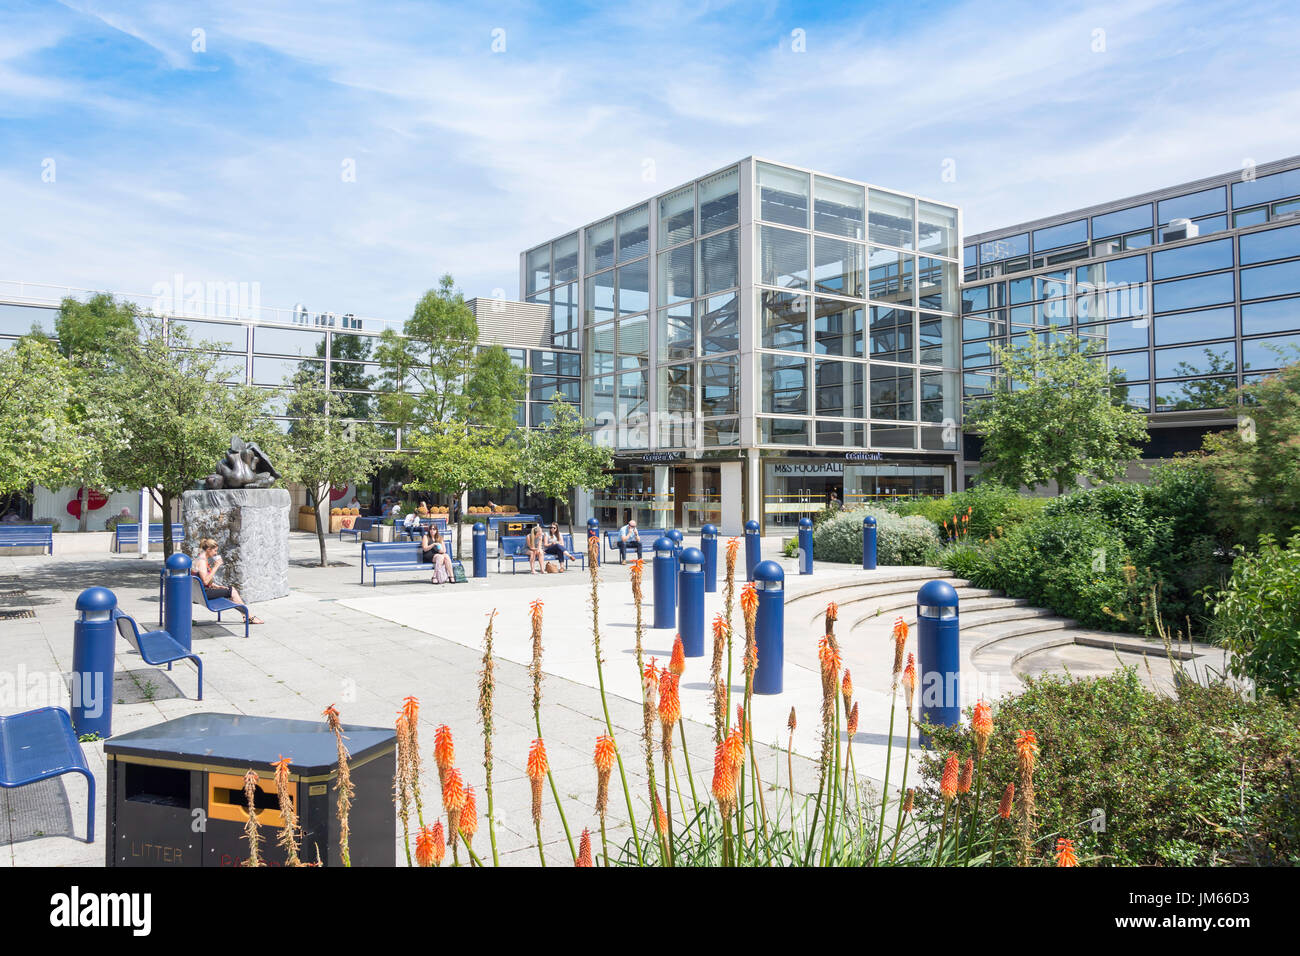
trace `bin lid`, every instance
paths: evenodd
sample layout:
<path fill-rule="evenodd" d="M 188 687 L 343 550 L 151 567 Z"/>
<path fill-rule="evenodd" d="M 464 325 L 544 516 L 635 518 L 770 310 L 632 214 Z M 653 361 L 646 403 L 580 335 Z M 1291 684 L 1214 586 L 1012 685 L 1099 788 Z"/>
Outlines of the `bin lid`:
<path fill-rule="evenodd" d="M 327 775 L 337 768 L 337 747 L 335 737 L 324 722 L 217 713 L 195 713 L 112 737 L 105 742 L 105 754 L 143 756 L 152 758 L 237 765 L 241 767 L 268 770 L 282 756 L 291 758 L 291 773 L 303 776 Z M 345 741 L 352 762 L 358 762 L 395 745 L 395 731 L 391 728 L 343 725 Z"/>

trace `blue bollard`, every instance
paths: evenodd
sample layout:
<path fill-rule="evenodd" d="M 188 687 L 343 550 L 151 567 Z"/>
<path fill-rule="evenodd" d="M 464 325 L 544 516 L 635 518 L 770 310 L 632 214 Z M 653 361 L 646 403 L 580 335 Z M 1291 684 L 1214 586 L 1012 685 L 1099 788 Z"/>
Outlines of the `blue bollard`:
<path fill-rule="evenodd" d="M 653 564 L 653 592 L 654 598 L 653 629 L 672 629 L 675 624 L 675 568 L 676 562 L 671 538 L 663 536 L 655 540 Z"/>
<path fill-rule="evenodd" d="M 761 560 L 759 530 L 759 525 L 757 521 L 751 519 L 745 523 L 745 536 L 746 580 L 753 581 L 755 568 Z"/>
<path fill-rule="evenodd" d="M 687 548 L 681 553 L 678 589 L 679 598 L 678 621 L 678 632 L 682 640 L 685 657 L 703 657 L 705 653 L 704 570 L 704 555 L 698 548 Z"/>
<path fill-rule="evenodd" d="M 924 584 L 917 593 L 917 637 L 921 723 L 954 727 L 960 722 L 959 689 L 960 667 L 959 632 L 959 598 L 953 587 L 945 581 L 933 580 Z M 927 734 L 921 733 L 920 745 L 925 748 L 931 743 Z"/>
<path fill-rule="evenodd" d="M 702 527 L 701 536 L 701 550 L 704 560 L 703 572 L 704 576 L 704 589 L 706 593 L 717 593 L 717 527 L 711 524 L 706 524 Z"/>
<path fill-rule="evenodd" d="M 766 695 L 782 693 L 783 687 L 784 633 L 784 572 L 778 562 L 767 560 L 758 564 L 754 571 L 754 583 L 758 593 L 755 633 L 758 661 L 753 683 L 753 693 Z"/>
<path fill-rule="evenodd" d="M 77 619 L 74 625 L 74 639 L 70 714 L 73 727 L 78 735 L 96 734 L 103 739 L 111 736 L 116 630 L 112 616 L 117 604 L 115 594 L 104 587 L 93 587 L 83 591 L 76 600 Z"/>
<path fill-rule="evenodd" d="M 863 542 L 863 570 L 876 570 L 877 564 L 877 522 L 875 518 L 869 515 L 863 518 L 862 536 Z"/>
<path fill-rule="evenodd" d="M 164 581 L 164 630 L 187 651 L 192 650 L 192 608 L 191 559 L 185 554 L 177 550 L 165 560 L 166 573 Z"/>
<path fill-rule="evenodd" d="M 679 594 L 677 590 L 677 579 L 680 571 L 681 555 L 684 545 L 684 537 L 682 532 L 677 529 L 671 529 L 665 532 L 667 537 L 671 539 L 673 544 L 674 567 L 673 571 L 674 593 L 674 607 L 679 601 Z"/>
<path fill-rule="evenodd" d="M 487 578 L 487 533 L 485 525 L 481 522 L 476 522 L 472 528 L 472 550 L 473 578 Z"/>
<path fill-rule="evenodd" d="M 600 533 L 600 529 L 599 520 L 593 516 L 587 520 L 587 533 L 588 539 L 587 544 L 589 559 L 599 565 L 602 550 L 599 543 Z M 593 549 L 590 544 L 592 538 L 597 538 L 597 546 Z"/>
<path fill-rule="evenodd" d="M 814 549 L 813 530 L 813 522 L 809 517 L 800 518 L 798 534 L 799 562 L 799 574 L 804 575 L 811 575 L 813 571 L 813 553 Z"/>

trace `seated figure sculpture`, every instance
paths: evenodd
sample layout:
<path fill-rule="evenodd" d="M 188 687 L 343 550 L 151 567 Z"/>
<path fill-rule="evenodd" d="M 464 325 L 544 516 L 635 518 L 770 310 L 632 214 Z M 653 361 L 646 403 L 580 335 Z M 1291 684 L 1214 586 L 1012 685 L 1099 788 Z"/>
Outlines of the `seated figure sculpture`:
<path fill-rule="evenodd" d="M 216 472 L 204 479 L 204 488 L 211 489 L 268 488 L 281 477 L 255 442 L 245 442 L 237 436 L 232 436 L 228 452 L 217 465 Z"/>

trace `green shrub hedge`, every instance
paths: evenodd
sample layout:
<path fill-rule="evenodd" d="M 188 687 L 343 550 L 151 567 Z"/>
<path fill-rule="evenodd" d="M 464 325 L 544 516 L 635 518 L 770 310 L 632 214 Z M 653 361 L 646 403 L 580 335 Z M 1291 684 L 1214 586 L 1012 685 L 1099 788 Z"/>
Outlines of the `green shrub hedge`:
<path fill-rule="evenodd" d="M 891 508 L 903 515 L 920 515 L 932 521 L 938 528 L 944 520 L 951 525 L 954 516 L 964 515 L 970 508 L 970 520 L 967 529 L 969 539 L 981 540 L 1004 533 L 1013 527 L 1036 516 L 1047 503 L 1047 499 L 1022 495 L 1015 490 L 994 482 L 983 482 L 970 489 L 940 498 L 920 499 L 899 503 Z"/>
<path fill-rule="evenodd" d="M 1300 699 L 1300 533 L 1280 545 L 1267 535 L 1261 537 L 1258 553 L 1239 552 L 1226 587 L 1212 599 L 1213 616 L 1210 633 L 1234 654 L 1231 667 L 1235 674 L 1250 678 L 1260 691 L 1288 700 Z"/>
<path fill-rule="evenodd" d="M 842 512 L 826 521 L 815 533 L 814 551 L 816 559 L 822 561 L 860 564 L 862 559 L 862 521 L 865 516 L 872 515 L 877 519 L 877 561 L 879 565 L 917 565 L 926 563 L 940 545 L 940 537 L 934 525 L 927 519 L 917 516 L 903 517 L 886 508 L 868 507 Z"/>
<path fill-rule="evenodd" d="M 1006 783 L 1016 780 L 1014 740 L 1022 729 L 1034 729 L 1041 749 L 1035 773 L 1038 849 L 1046 858 L 1058 835 L 1074 839 L 1083 864 L 1140 865 L 1283 865 L 1300 863 L 1300 773 L 1295 756 L 1300 750 L 1300 706 L 1271 699 L 1251 702 L 1223 684 L 1205 687 L 1188 682 L 1174 698 L 1146 690 L 1130 668 L 1105 677 L 1080 680 L 1049 676 L 1028 681 L 1024 692 L 994 704 L 994 733 L 984 765 L 984 803 L 990 816 Z M 973 751 L 969 730 L 936 727 L 932 755 L 922 760 L 922 772 L 934 792 L 949 750 L 964 758 Z M 927 803 L 926 813 L 942 812 L 936 801 Z"/>

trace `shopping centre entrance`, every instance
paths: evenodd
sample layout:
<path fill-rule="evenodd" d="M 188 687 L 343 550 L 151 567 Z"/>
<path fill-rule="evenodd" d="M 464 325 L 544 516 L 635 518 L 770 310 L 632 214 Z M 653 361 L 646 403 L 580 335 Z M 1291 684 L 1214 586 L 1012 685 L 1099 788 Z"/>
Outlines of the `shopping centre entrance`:
<path fill-rule="evenodd" d="M 822 458 L 766 458 L 763 463 L 763 525 L 766 532 L 796 530 L 800 518 L 813 516 L 828 504 L 833 492 L 846 507 L 918 497 L 940 497 L 953 489 L 954 465 L 950 460 L 888 460 L 880 453 L 865 452 Z"/>

